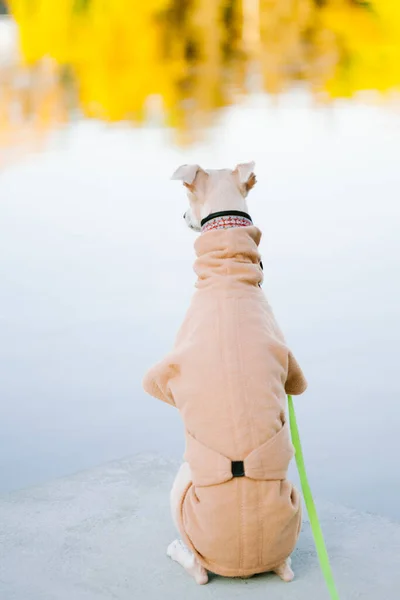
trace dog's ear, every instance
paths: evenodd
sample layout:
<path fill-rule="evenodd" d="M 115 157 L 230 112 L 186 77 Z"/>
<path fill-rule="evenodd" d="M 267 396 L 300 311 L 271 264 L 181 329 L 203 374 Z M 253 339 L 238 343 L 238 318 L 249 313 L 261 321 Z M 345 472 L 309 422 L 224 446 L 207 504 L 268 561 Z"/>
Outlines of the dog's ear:
<path fill-rule="evenodd" d="M 256 177 L 254 173 L 255 162 L 253 161 L 247 163 L 241 163 L 236 166 L 233 172 L 238 175 L 239 183 L 245 187 L 246 191 L 249 191 L 255 185 L 256 181 Z"/>
<path fill-rule="evenodd" d="M 195 179 L 198 172 L 203 169 L 198 165 L 190 165 L 186 164 L 180 166 L 173 174 L 171 178 L 173 180 L 181 180 L 184 186 L 190 189 L 194 188 L 193 187 L 193 183 Z"/>

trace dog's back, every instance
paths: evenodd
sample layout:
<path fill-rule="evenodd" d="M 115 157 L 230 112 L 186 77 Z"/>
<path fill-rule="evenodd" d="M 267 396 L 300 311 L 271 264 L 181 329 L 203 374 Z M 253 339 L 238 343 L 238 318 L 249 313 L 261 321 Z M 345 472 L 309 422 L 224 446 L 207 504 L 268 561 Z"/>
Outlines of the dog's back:
<path fill-rule="evenodd" d="M 290 555 L 296 543 L 300 528 L 301 506 L 297 491 L 286 479 L 287 468 L 293 452 L 285 416 L 286 392 L 301 393 L 306 388 L 304 377 L 290 353 L 259 284 L 262 279 L 258 250 L 261 232 L 253 226 L 205 233 L 196 242 L 197 259 L 195 269 L 199 277 L 196 292 L 172 353 L 160 364 L 147 381 L 147 391 L 178 406 L 184 421 L 186 433 L 186 457 L 192 472 L 192 484 L 182 496 L 179 527 L 184 540 L 207 569 L 225 576 L 246 576 L 272 569 Z"/>

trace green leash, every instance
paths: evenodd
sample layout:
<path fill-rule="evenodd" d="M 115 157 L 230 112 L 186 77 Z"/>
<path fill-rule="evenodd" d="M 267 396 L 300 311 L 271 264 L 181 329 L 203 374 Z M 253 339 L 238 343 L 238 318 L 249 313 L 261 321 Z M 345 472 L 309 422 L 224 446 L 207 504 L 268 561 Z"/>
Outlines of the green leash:
<path fill-rule="evenodd" d="M 339 596 L 335 584 L 323 535 L 312 494 L 308 480 L 296 417 L 294 407 L 292 396 L 288 394 L 288 403 L 291 435 L 293 444 L 295 449 L 295 456 L 303 494 L 313 534 L 318 557 L 323 574 L 332 600 L 339 600 Z"/>

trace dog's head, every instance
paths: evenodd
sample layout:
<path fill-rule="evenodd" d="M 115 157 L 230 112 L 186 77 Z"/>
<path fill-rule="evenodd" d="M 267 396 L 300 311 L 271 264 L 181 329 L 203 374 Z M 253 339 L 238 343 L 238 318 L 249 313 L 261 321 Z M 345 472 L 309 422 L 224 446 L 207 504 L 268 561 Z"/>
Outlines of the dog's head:
<path fill-rule="evenodd" d="M 255 163 L 253 162 L 238 164 L 234 169 L 204 170 L 198 165 L 182 165 L 172 174 L 172 179 L 181 180 L 187 189 L 190 207 L 184 214 L 184 218 L 188 226 L 195 231 L 201 231 L 201 220 L 215 212 L 229 210 L 237 210 L 248 213 L 246 198 L 249 191 L 256 183 L 254 168 Z"/>

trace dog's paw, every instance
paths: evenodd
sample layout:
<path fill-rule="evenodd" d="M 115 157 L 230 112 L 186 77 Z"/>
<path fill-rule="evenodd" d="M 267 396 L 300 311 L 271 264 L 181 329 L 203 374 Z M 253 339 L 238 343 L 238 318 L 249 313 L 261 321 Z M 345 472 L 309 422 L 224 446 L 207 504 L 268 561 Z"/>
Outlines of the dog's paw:
<path fill-rule="evenodd" d="M 173 560 L 177 562 L 186 570 L 188 574 L 194 578 L 197 584 L 202 585 L 208 583 L 208 576 L 207 572 L 204 568 L 198 561 L 194 555 L 185 545 L 181 540 L 175 540 L 167 547 L 167 555 Z"/>
<path fill-rule="evenodd" d="M 273 570 L 273 572 L 277 574 L 284 582 L 291 582 L 294 578 L 294 573 L 292 569 L 291 568 L 291 559 L 289 558 L 286 560 Z"/>

